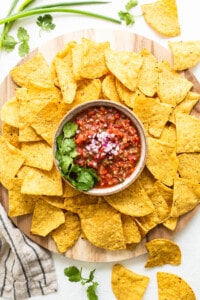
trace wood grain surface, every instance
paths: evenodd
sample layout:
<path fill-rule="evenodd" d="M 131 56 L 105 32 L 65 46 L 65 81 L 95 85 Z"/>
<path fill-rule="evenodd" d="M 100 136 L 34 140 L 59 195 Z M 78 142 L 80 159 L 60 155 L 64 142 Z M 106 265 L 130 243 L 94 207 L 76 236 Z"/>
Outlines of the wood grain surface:
<path fill-rule="evenodd" d="M 145 37 L 125 31 L 113 30 L 103 30 L 89 29 L 65 34 L 56 38 L 31 52 L 27 57 L 19 62 L 20 64 L 34 56 L 37 52 L 41 52 L 44 56 L 49 64 L 54 56 L 64 45 L 70 41 L 74 41 L 81 42 L 82 37 L 88 38 L 97 42 L 102 42 L 109 41 L 112 48 L 121 51 L 135 51 L 137 52 L 144 48 L 148 49 L 158 60 L 166 59 L 172 63 L 172 57 L 170 52 L 155 42 Z M 191 212 L 181 217 L 176 229 L 173 233 L 162 226 L 159 226 L 150 232 L 134 250 L 107 251 L 103 249 L 100 249 L 92 245 L 87 241 L 80 238 L 76 244 L 64 254 L 67 257 L 83 261 L 100 262 L 105 262 L 118 261 L 139 256 L 140 255 L 146 253 L 145 242 L 153 238 L 163 237 L 172 239 L 178 232 L 184 228 L 191 219 L 199 207 L 198 207 Z M 16 225 L 20 229 L 35 242 L 53 252 L 58 252 L 52 239 L 48 237 L 44 238 L 30 234 L 31 215 L 26 215 L 11 219 Z M 15 86 L 9 75 L 8 75 L 0 86 L 0 107 L 15 94 Z M 200 93 L 200 84 L 192 73 L 188 70 L 182 73 L 188 79 L 193 82 L 194 86 L 193 90 Z M 0 185 L 0 200 L 7 211 L 8 207 L 8 197 L 6 189 Z M 193 109 L 192 114 L 193 114 L 200 118 L 200 101 Z"/>

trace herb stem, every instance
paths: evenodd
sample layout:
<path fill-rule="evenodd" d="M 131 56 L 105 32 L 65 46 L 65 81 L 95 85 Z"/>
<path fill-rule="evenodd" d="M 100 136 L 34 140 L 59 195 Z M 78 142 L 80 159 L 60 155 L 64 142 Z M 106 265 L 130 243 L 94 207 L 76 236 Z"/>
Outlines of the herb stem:
<path fill-rule="evenodd" d="M 121 21 L 117 19 L 99 14 L 86 11 L 79 10 L 73 9 L 63 8 L 57 7 L 53 7 L 51 8 L 46 8 L 36 9 L 26 10 L 6 17 L 2 19 L 0 19 L 0 25 L 3 24 L 14 21 L 18 19 L 23 18 L 34 15 L 38 14 L 51 13 L 57 12 L 60 13 L 66 13 L 77 14 L 91 17 L 106 20 L 114 23 L 121 24 Z"/>
<path fill-rule="evenodd" d="M 76 6 L 84 5 L 99 4 L 103 4 L 112 3 L 109 1 L 81 1 L 77 2 L 63 2 L 51 4 L 40 6 L 35 7 L 34 9 L 48 8 L 59 7 Z"/>

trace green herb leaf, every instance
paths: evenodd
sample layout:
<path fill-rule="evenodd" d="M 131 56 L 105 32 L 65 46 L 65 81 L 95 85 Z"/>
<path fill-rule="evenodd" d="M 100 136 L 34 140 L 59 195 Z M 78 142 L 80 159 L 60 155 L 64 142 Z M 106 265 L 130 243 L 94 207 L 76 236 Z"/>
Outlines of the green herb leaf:
<path fill-rule="evenodd" d="M 75 135 L 78 128 L 78 125 L 76 123 L 72 122 L 68 122 L 64 125 L 63 129 L 64 137 L 66 138 L 70 138 L 74 136 Z"/>
<path fill-rule="evenodd" d="M 90 283 L 91 283 L 87 288 L 86 293 L 87 291 L 87 298 L 90 300 L 98 300 L 98 297 L 96 293 L 98 283 L 93 281 L 94 279 L 94 275 L 95 269 L 90 272 L 89 277 L 90 278 L 83 278 L 82 275 L 82 268 L 79 270 L 77 267 L 73 266 L 64 269 L 64 273 L 68 278 L 69 281 L 78 282 L 79 282 L 83 285 Z"/>
<path fill-rule="evenodd" d="M 87 296 L 89 300 L 98 300 L 98 295 L 97 297 L 96 291 L 98 284 L 99 283 L 95 282 L 87 288 Z"/>
<path fill-rule="evenodd" d="M 138 5 L 138 1 L 136 0 L 129 0 L 126 5 L 125 7 L 127 11 L 134 7 Z"/>
<path fill-rule="evenodd" d="M 131 25 L 135 23 L 135 19 L 133 15 L 130 13 L 126 11 L 120 11 L 119 10 L 118 15 L 120 19 L 121 20 L 125 21 L 126 25 Z"/>
<path fill-rule="evenodd" d="M 73 282 L 77 282 L 81 281 L 82 276 L 81 275 L 82 269 L 79 270 L 77 267 L 73 266 L 71 267 L 65 268 L 64 271 L 65 276 L 67 276 L 69 281 Z"/>
<path fill-rule="evenodd" d="M 22 57 L 29 53 L 29 49 L 30 50 L 28 42 L 29 42 L 29 36 L 26 29 L 22 27 L 19 27 L 18 29 L 17 36 L 19 40 L 20 43 L 18 51 L 19 55 Z"/>
<path fill-rule="evenodd" d="M 65 154 L 63 155 L 68 154 L 70 157 L 70 153 L 72 150 L 73 152 L 76 146 L 75 141 L 71 138 L 64 138 L 62 142 L 62 154 Z"/>
<path fill-rule="evenodd" d="M 6 35 L 2 42 L 2 46 L 5 51 L 10 52 L 13 50 L 18 42 L 14 39 L 15 38 L 9 35 Z"/>
<path fill-rule="evenodd" d="M 53 18 L 50 14 L 46 14 L 43 16 L 39 16 L 37 19 L 36 24 L 43 30 L 49 31 L 54 29 L 56 25 L 54 24 L 53 23 Z"/>

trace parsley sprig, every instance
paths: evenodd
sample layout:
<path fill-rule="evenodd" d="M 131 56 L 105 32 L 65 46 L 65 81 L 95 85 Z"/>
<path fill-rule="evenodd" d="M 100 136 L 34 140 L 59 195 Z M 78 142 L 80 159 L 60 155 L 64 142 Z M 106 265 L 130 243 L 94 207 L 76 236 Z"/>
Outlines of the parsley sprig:
<path fill-rule="evenodd" d="M 74 163 L 74 158 L 78 156 L 78 152 L 76 150 L 76 146 L 75 142 L 73 138 L 75 135 L 78 128 L 78 124 L 68 121 L 63 127 L 61 134 L 57 137 L 56 142 L 57 147 L 56 154 L 56 158 L 58 162 L 58 165 L 60 169 L 62 174 L 73 186 L 79 190 L 83 191 L 87 191 L 94 187 L 94 186 L 98 181 L 98 177 L 95 170 L 91 168 L 85 167 L 87 166 L 81 167 Z"/>
<path fill-rule="evenodd" d="M 79 282 L 83 285 L 89 284 L 89 286 L 87 288 L 87 298 L 90 300 L 98 300 L 98 297 L 96 293 L 98 283 L 94 281 L 94 275 L 95 269 L 91 271 L 90 270 L 89 276 L 88 278 L 84 278 L 82 275 L 82 268 L 78 269 L 77 267 L 73 266 L 72 266 L 64 269 L 64 273 L 66 277 L 67 276 L 69 281 L 72 282 Z"/>

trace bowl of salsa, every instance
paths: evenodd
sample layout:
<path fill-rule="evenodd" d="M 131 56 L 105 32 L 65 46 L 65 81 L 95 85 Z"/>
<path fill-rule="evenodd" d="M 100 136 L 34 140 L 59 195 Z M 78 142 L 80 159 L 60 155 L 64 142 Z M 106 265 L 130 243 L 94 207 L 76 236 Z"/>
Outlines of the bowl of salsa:
<path fill-rule="evenodd" d="M 61 121 L 56 132 L 53 145 L 53 151 L 55 163 L 63 178 L 66 182 L 79 191 L 93 195 L 106 195 L 116 193 L 123 190 L 136 180 L 142 171 L 145 165 L 147 152 L 147 144 L 145 132 L 142 124 L 136 115 L 127 107 L 121 104 L 107 100 L 93 100 L 76 106 L 69 111 Z"/>

